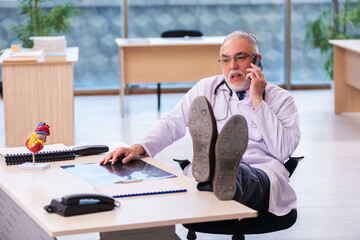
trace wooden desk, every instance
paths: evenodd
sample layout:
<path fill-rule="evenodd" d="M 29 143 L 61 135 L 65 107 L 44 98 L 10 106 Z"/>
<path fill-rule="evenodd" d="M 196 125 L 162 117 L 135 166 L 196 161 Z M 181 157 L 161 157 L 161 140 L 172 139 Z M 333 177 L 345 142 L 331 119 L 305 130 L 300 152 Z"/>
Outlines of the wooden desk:
<path fill-rule="evenodd" d="M 334 45 L 334 83 L 335 105 L 335 113 L 339 114 L 343 112 L 360 112 L 360 70 L 359 66 L 360 62 L 360 40 L 330 40 L 329 42 Z"/>
<path fill-rule="evenodd" d="M 47 139 L 48 144 L 61 142 L 67 145 L 74 145 L 74 115 L 73 92 L 73 63 L 78 62 L 78 47 L 67 48 L 67 61 L 45 62 L 41 59 L 37 62 L 31 63 L 2 63 L 3 58 L 9 56 L 11 52 L 8 48 L 0 58 L 2 66 L 3 94 L 5 123 L 5 144 L 8 146 L 24 146 L 27 135 L 35 130 L 37 124 L 41 121 L 45 122 L 50 125 L 50 135 Z"/>
<path fill-rule="evenodd" d="M 52 239 L 60 236 L 96 232 L 108 232 L 143 229 L 167 226 L 178 224 L 230 219 L 239 219 L 247 217 L 255 217 L 257 212 L 235 201 L 219 201 L 212 192 L 199 192 L 196 188 L 196 182 L 153 159 L 147 156 L 143 160 L 159 167 L 178 176 L 178 177 L 165 180 L 172 181 L 182 187 L 186 188 L 188 192 L 144 196 L 121 198 L 116 199 L 121 202 L 121 206 L 111 211 L 68 217 L 48 213 L 42 208 L 50 203 L 51 199 L 74 193 L 95 193 L 94 187 L 64 170 L 59 166 L 93 162 L 98 162 L 104 155 L 96 155 L 94 156 L 79 157 L 72 161 L 52 162 L 50 169 L 42 171 L 30 171 L 20 170 L 18 165 L 7 166 L 1 162 L 0 167 L 0 239 L 30 239 L 25 236 L 35 236 L 34 239 Z"/>
<path fill-rule="evenodd" d="M 220 64 L 218 62 L 221 43 L 223 42 L 224 37 L 201 37 L 199 38 L 159 38 L 137 39 L 123 39 L 119 38 L 115 40 L 119 50 L 121 75 L 120 80 L 121 111 L 123 118 L 125 114 L 124 104 L 125 84 L 134 83 L 165 83 L 188 82 L 196 82 L 203 78 L 215 75 L 222 73 Z"/>

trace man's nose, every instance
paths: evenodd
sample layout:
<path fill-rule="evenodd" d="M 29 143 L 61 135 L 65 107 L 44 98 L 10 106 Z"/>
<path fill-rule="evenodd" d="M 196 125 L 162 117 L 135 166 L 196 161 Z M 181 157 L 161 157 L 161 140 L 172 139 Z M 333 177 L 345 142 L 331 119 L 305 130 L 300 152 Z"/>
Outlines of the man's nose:
<path fill-rule="evenodd" d="M 238 69 L 239 67 L 237 60 L 238 59 L 232 58 L 231 57 L 230 68 L 233 69 Z"/>

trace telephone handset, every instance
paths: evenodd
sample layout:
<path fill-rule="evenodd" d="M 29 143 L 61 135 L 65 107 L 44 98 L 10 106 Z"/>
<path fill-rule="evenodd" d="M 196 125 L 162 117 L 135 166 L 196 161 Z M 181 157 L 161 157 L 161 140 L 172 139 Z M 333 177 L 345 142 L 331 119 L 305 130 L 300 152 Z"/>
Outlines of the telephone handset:
<path fill-rule="evenodd" d="M 261 62 L 258 56 L 257 55 L 254 57 L 253 64 L 254 64 L 258 66 L 258 68 L 259 66 L 262 71 L 263 69 L 263 67 Z"/>
<path fill-rule="evenodd" d="M 52 199 L 51 204 L 44 207 L 47 212 L 52 213 L 57 213 L 63 216 L 72 216 L 82 214 L 92 213 L 111 210 L 115 207 L 119 207 L 120 203 L 116 201 L 112 198 L 106 195 L 93 193 L 77 194 L 66 195 L 61 198 L 56 198 Z"/>
<path fill-rule="evenodd" d="M 101 202 L 113 204 L 114 203 L 114 199 L 106 195 L 91 193 L 92 194 L 88 193 L 89 194 L 76 194 L 66 195 L 62 197 L 62 203 L 65 204 L 79 204 L 80 201 L 87 200 L 97 200 Z"/>

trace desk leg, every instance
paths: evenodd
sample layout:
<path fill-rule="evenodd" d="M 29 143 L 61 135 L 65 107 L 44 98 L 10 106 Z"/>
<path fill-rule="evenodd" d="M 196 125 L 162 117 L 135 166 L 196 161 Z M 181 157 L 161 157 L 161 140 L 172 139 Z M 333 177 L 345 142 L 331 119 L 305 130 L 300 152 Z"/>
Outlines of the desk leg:
<path fill-rule="evenodd" d="M 125 72 L 124 53 L 124 49 L 120 47 L 119 50 L 120 72 L 121 70 L 120 79 L 120 87 L 121 105 L 121 115 L 123 119 L 125 116 L 125 106 L 124 102 L 125 88 Z"/>
<path fill-rule="evenodd" d="M 133 230 L 129 230 L 110 232 L 104 232 L 100 233 L 100 240 L 147 240 L 151 239 L 162 240 L 181 240 L 177 235 L 175 232 L 175 226 L 173 225 L 174 226 L 169 226 L 150 228 Z"/>
<path fill-rule="evenodd" d="M 0 188 L 0 240 L 27 239 L 32 239 L 51 240 L 55 239 L 49 235 L 19 206 Z"/>
<path fill-rule="evenodd" d="M 125 101 L 124 97 L 125 93 L 124 87 L 123 85 L 125 84 L 122 84 L 120 92 L 121 98 L 121 117 L 124 118 L 125 116 L 125 108 L 124 99 Z"/>

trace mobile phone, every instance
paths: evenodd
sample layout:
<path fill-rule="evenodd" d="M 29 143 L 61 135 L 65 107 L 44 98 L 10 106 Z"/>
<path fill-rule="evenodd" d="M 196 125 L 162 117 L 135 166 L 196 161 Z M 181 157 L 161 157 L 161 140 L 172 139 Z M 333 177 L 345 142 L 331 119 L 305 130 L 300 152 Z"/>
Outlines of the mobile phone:
<path fill-rule="evenodd" d="M 254 57 L 253 64 L 254 64 L 258 66 L 258 68 L 259 66 L 262 71 L 263 69 L 263 67 L 261 62 L 258 56 L 257 55 Z"/>

